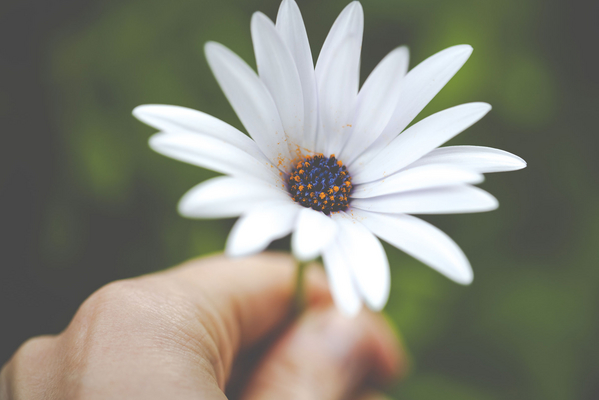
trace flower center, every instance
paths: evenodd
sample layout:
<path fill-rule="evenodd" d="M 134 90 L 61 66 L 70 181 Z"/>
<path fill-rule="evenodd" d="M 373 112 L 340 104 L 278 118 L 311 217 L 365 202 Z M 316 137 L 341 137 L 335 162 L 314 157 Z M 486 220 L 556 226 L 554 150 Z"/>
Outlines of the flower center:
<path fill-rule="evenodd" d="M 333 212 L 342 211 L 347 208 L 349 201 L 348 197 L 352 189 L 351 178 L 346 168 L 341 161 L 337 160 L 334 155 L 327 157 L 320 155 L 314 156 L 307 156 L 296 165 L 292 170 L 288 180 L 288 190 L 294 201 L 305 207 L 320 211 L 327 215 Z"/>

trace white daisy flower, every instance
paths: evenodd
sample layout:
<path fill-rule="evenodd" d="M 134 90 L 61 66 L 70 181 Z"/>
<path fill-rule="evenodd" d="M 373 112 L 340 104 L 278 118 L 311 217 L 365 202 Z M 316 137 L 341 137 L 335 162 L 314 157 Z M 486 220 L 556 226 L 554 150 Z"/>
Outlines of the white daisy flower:
<path fill-rule="evenodd" d="M 322 256 L 334 301 L 344 313 L 355 316 L 364 302 L 371 310 L 382 310 L 391 290 L 388 260 L 378 237 L 426 264 L 458 283 L 469 284 L 473 277 L 470 264 L 460 248 L 443 232 L 410 214 L 437 214 L 491 211 L 499 206 L 495 197 L 471 185 L 483 182 L 483 173 L 517 170 L 527 166 L 523 159 L 501 150 L 474 146 L 439 147 L 483 117 L 492 108 L 486 103 L 468 103 L 439 112 L 407 128 L 417 115 L 463 65 L 473 51 L 469 45 L 455 46 L 437 53 L 408 72 L 408 48 L 400 47 L 387 54 L 359 89 L 359 74 L 363 27 L 363 9 L 356 0 L 344 9 L 331 28 L 315 65 L 298 5 L 292 0 L 283 0 L 275 23 L 259 11 L 252 16 L 251 31 L 259 74 L 225 46 L 210 41 L 204 51 L 215 77 L 250 136 L 207 114 L 178 106 L 146 105 L 135 108 L 134 116 L 161 131 L 150 138 L 150 148 L 167 156 L 225 174 L 195 186 L 179 202 L 179 213 L 189 218 L 223 218 L 240 216 L 227 240 L 226 255 L 244 256 L 263 251 L 272 241 L 292 233 L 292 253 L 301 261 Z"/>

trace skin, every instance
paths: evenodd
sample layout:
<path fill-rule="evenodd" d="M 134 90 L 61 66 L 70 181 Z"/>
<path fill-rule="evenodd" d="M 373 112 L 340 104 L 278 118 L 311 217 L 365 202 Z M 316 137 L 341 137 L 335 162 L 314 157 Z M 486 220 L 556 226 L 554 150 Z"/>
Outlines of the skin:
<path fill-rule="evenodd" d="M 111 283 L 98 290 L 82 304 L 68 327 L 59 335 L 33 338 L 22 345 L 0 373 L 0 399 L 210 399 L 347 399 L 374 400 L 386 398 L 371 389 L 398 377 L 405 371 L 403 353 L 392 331 L 381 316 L 365 310 L 353 319 L 342 317 L 332 304 L 322 268 L 309 267 L 306 273 L 307 309 L 297 317 L 292 312 L 295 271 L 294 261 L 284 254 L 265 254 L 235 261 L 218 256 L 193 261 L 166 271 Z"/>

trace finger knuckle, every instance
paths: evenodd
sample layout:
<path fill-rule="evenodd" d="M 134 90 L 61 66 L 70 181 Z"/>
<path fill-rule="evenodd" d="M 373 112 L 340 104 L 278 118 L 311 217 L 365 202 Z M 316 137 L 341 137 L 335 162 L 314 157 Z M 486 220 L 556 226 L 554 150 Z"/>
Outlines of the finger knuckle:
<path fill-rule="evenodd" d="M 39 336 L 31 338 L 26 341 L 21 345 L 17 351 L 16 355 L 22 358 L 37 357 L 44 353 L 48 352 L 52 347 L 57 337 L 47 335 L 45 336 Z"/>
<path fill-rule="evenodd" d="M 6 398 L 42 398 L 39 389 L 41 387 L 50 385 L 48 379 L 50 374 L 46 369 L 48 361 L 52 359 L 56 341 L 56 337 L 52 336 L 40 336 L 29 339 L 22 344 L 2 370 L 0 374 L 0 398 L 4 398 L 3 393 Z M 22 382 L 24 385 L 12 385 L 16 382 Z M 7 390 L 4 393 L 1 389 Z"/>
<path fill-rule="evenodd" d="M 85 301 L 79 311 L 93 314 L 110 316 L 134 313 L 143 313 L 152 310 L 151 305 L 159 301 L 160 292 L 154 291 L 141 281 L 132 279 L 130 280 L 122 280 L 109 283 L 96 291 Z"/>

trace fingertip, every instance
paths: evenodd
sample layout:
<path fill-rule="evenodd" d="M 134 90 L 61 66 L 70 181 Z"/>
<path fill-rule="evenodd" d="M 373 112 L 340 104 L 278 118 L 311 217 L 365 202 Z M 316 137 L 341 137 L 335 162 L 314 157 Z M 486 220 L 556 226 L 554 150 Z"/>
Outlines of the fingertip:
<path fill-rule="evenodd" d="M 380 313 L 364 312 L 371 320 L 368 324 L 372 330 L 373 353 L 376 357 L 375 368 L 370 378 L 374 383 L 383 385 L 403 379 L 406 376 L 409 369 L 409 361 L 402 338 L 392 320 L 383 312 Z"/>

